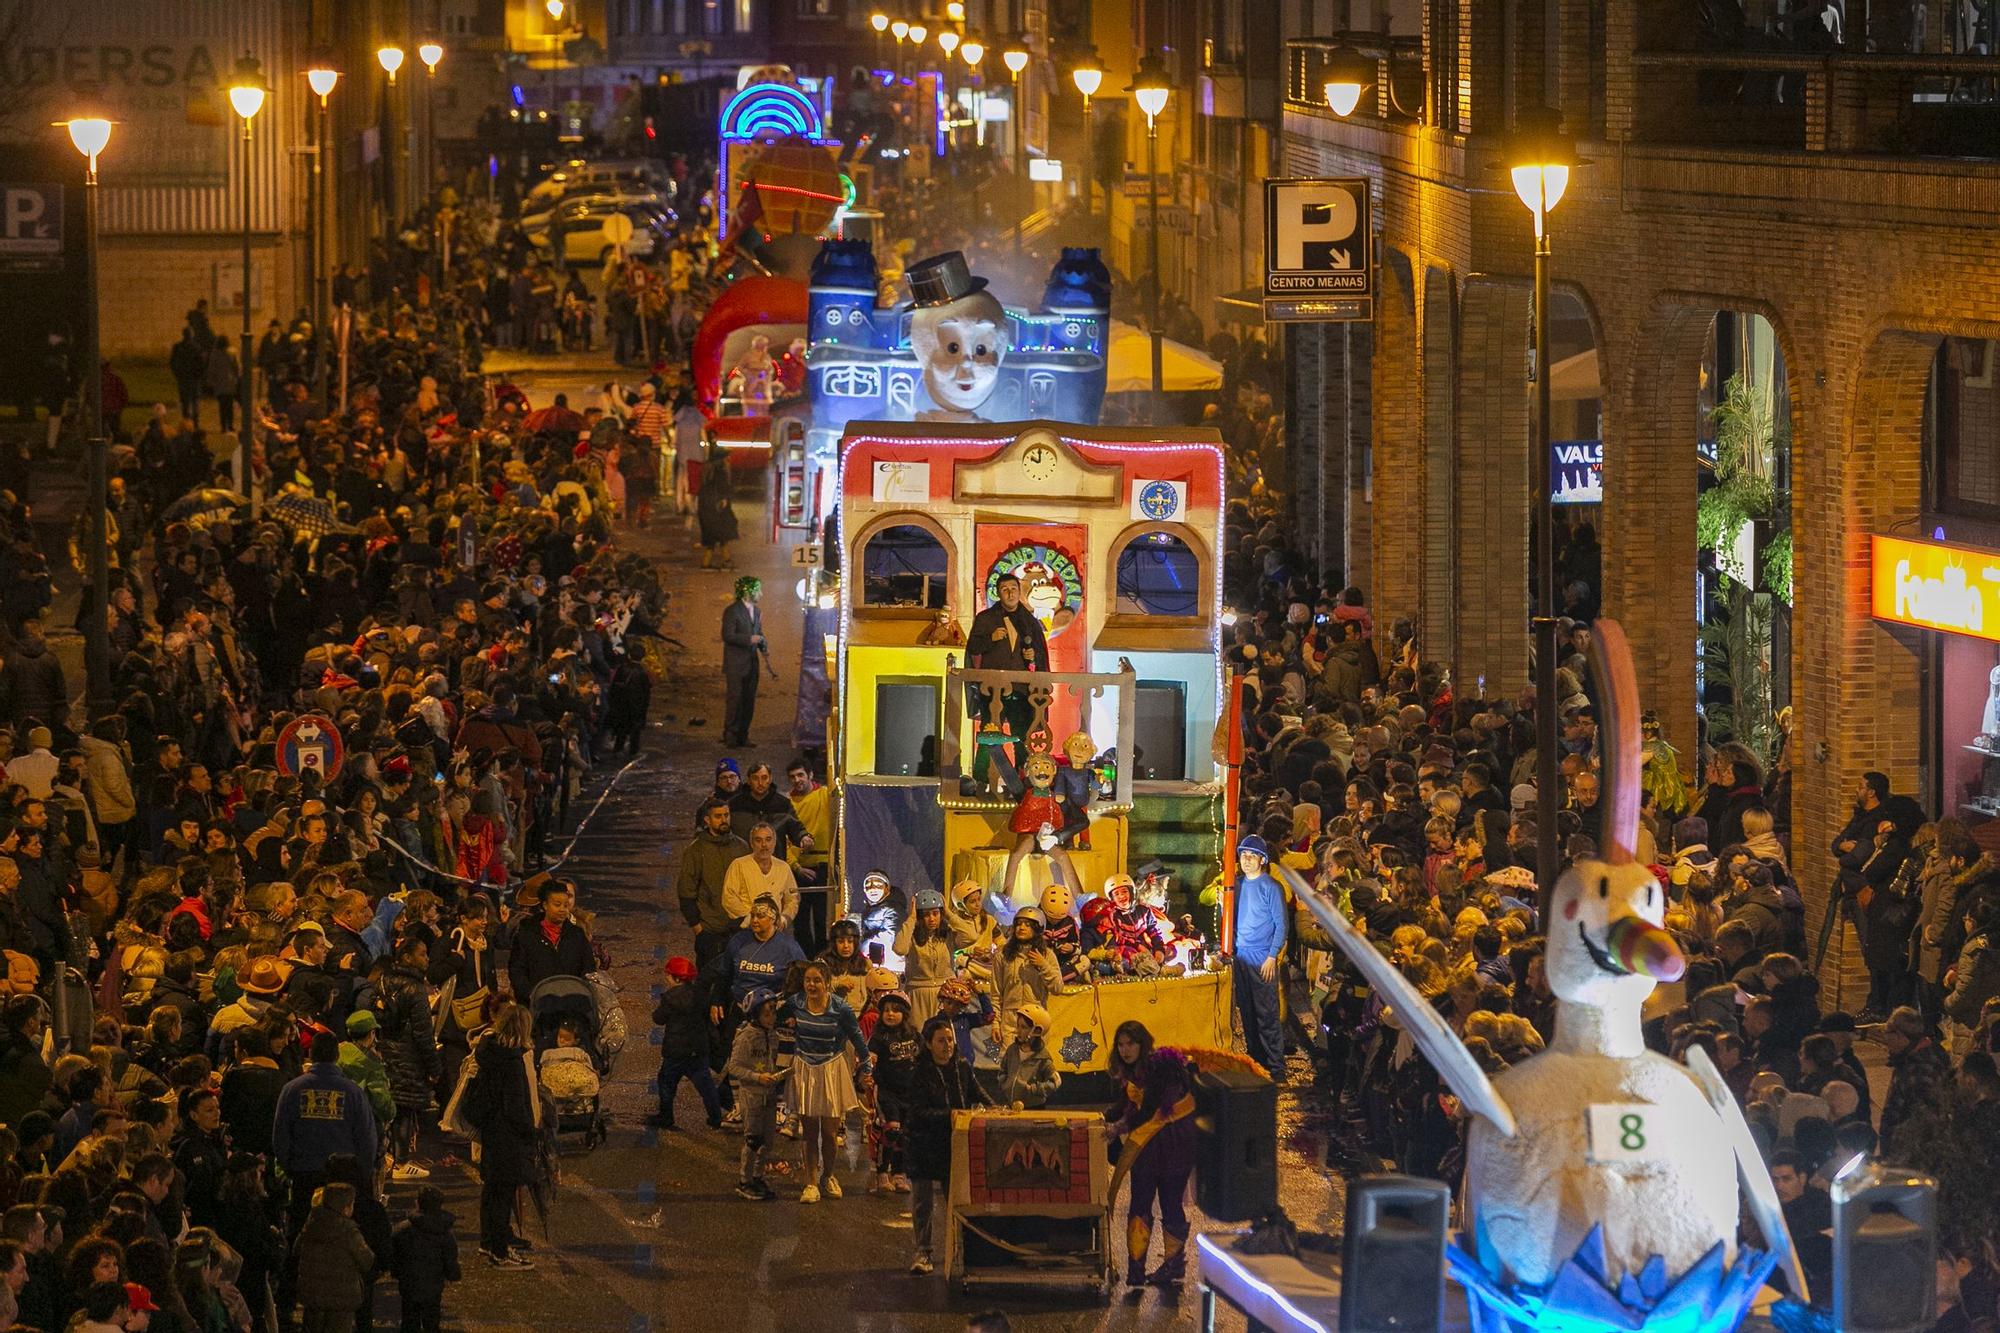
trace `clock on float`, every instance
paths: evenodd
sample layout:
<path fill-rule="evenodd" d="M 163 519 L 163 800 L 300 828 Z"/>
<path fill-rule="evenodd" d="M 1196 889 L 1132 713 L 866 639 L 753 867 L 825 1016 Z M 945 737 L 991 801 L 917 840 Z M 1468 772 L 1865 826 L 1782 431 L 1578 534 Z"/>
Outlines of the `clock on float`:
<path fill-rule="evenodd" d="M 1053 480 L 1060 461 L 1055 447 L 1045 443 L 1037 443 L 1032 445 L 1020 455 L 1020 465 L 1023 476 L 1030 482 L 1040 484 Z"/>

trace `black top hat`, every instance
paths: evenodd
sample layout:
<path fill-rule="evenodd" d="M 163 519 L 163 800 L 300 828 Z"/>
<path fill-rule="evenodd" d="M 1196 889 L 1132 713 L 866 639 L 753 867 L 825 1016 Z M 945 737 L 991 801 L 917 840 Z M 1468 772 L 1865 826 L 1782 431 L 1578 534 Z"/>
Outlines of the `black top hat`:
<path fill-rule="evenodd" d="M 918 262 L 908 268 L 907 275 L 915 307 L 921 308 L 939 306 L 983 290 L 987 285 L 987 279 L 971 275 L 965 255 L 959 250 L 951 250 Z"/>

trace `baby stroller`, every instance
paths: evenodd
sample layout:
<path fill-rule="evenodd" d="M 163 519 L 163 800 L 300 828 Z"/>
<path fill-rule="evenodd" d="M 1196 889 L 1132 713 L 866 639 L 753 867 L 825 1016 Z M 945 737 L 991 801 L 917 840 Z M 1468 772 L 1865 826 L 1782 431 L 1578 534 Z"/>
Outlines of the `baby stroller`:
<path fill-rule="evenodd" d="M 602 990 L 587 979 L 569 975 L 547 978 L 535 987 L 529 999 L 539 1087 L 556 1108 L 555 1134 L 581 1132 L 586 1151 L 606 1138 L 606 1122 L 602 1108 L 601 1079 L 610 1072 L 612 1055 L 602 1039 L 606 1025 L 600 1008 Z M 558 1048 L 558 1031 L 564 1023 L 574 1024 L 578 1039 L 575 1048 Z"/>

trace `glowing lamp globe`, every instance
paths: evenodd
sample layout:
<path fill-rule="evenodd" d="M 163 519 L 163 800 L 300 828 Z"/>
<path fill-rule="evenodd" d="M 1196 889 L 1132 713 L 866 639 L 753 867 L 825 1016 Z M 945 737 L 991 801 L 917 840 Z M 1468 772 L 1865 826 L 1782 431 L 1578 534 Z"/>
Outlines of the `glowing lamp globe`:
<path fill-rule="evenodd" d="M 1012 46 L 1002 53 L 1002 61 L 1011 74 L 1017 76 L 1021 74 L 1029 62 L 1030 54 L 1027 50 L 1018 46 Z"/>
<path fill-rule="evenodd" d="M 81 117 L 64 122 L 73 144 L 82 155 L 94 162 L 106 148 L 112 131 L 112 121 L 97 117 Z"/>
<path fill-rule="evenodd" d="M 968 66 L 976 69 L 983 58 L 985 50 L 983 43 L 976 40 L 968 40 L 963 43 L 960 50 L 961 57 Z"/>
<path fill-rule="evenodd" d="M 339 72 L 329 67 L 316 67 L 307 71 L 306 77 L 311 90 L 324 101 L 335 88 L 340 77 Z"/>

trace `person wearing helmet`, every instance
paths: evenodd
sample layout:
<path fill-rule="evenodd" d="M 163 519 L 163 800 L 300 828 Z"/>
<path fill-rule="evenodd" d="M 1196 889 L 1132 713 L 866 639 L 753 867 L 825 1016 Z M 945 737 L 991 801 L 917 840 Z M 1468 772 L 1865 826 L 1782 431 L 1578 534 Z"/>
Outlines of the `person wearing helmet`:
<path fill-rule="evenodd" d="M 1016 913 L 1007 943 L 1002 947 L 995 969 L 995 991 L 998 1014 L 994 1034 L 1003 1051 L 1011 1042 L 1015 1027 L 1015 1016 L 1023 1004 L 1045 1004 L 1049 994 L 1061 981 L 1061 966 L 1054 952 L 1045 941 L 1045 923 L 1041 910 L 1026 906 Z"/>
<path fill-rule="evenodd" d="M 871 1134 L 876 1169 L 869 1193 L 908 1192 L 910 1187 L 904 1168 L 904 1135 L 911 1082 L 921 1050 L 918 1026 L 910 1021 L 911 996 L 897 989 L 882 994 L 876 1001 L 876 1022 L 868 1043 L 876 1079 Z"/>
<path fill-rule="evenodd" d="M 1053 1020 L 1042 1004 L 1028 1003 L 1020 1006 L 1016 1012 L 1014 1038 L 1002 1055 L 1000 1075 L 1000 1101 L 1020 1109 L 1040 1109 L 1059 1087 L 1061 1080 L 1046 1046 L 1046 1036 Z"/>
<path fill-rule="evenodd" d="M 937 1011 L 937 988 L 953 974 L 951 941 L 944 924 L 944 896 L 935 890 L 923 889 L 916 894 L 913 913 L 906 919 L 896 939 L 895 948 L 904 961 L 903 984 L 911 1003 L 910 1021 L 917 1030 Z"/>
<path fill-rule="evenodd" d="M 984 892 L 977 880 L 965 879 L 956 883 L 945 896 L 944 906 L 945 922 L 950 933 L 953 950 L 990 964 L 990 955 L 998 936 L 998 923 L 986 905 Z"/>
<path fill-rule="evenodd" d="M 764 1178 L 765 1155 L 776 1134 L 778 1090 L 787 1076 L 781 1064 L 778 1019 L 781 998 L 774 988 L 760 985 L 750 990 L 741 1000 L 742 1021 L 735 1034 L 725 1071 L 737 1090 L 737 1111 L 741 1116 L 744 1141 L 740 1157 L 740 1176 L 734 1192 L 747 1200 L 766 1201 L 775 1196 Z"/>
<path fill-rule="evenodd" d="M 736 581 L 734 599 L 723 612 L 721 627 L 725 700 L 721 739 L 725 747 L 746 747 L 754 713 L 760 665 L 769 671 L 769 647 L 763 632 L 758 602 L 761 596 L 761 580 L 746 575 Z"/>
<path fill-rule="evenodd" d="M 1262 838 L 1252 834 L 1239 841 L 1232 978 L 1237 1008 L 1242 1017 L 1248 1055 L 1281 1083 L 1284 1077 L 1284 1048 L 1279 1016 L 1278 979 L 1279 958 L 1286 944 L 1289 915 L 1282 887 L 1269 872 L 1270 850 Z"/>
<path fill-rule="evenodd" d="M 844 918 L 833 923 L 829 930 L 829 943 L 819 956 L 831 973 L 834 993 L 859 1014 L 867 1004 L 866 985 L 870 964 L 861 947 L 861 928 L 859 922 Z"/>
<path fill-rule="evenodd" d="M 864 950 L 871 955 L 871 960 L 879 960 L 894 944 L 909 910 L 909 899 L 904 891 L 893 884 L 885 873 L 879 870 L 871 870 L 864 876 L 861 888 L 862 901 L 861 922 Z"/>
<path fill-rule="evenodd" d="M 953 1027 L 958 1050 L 970 1061 L 975 1051 L 974 1033 L 976 1029 L 991 1027 L 996 1015 L 990 997 L 983 988 L 976 990 L 971 982 L 961 977 L 954 977 L 939 987 L 939 1016 L 949 1020 Z"/>

